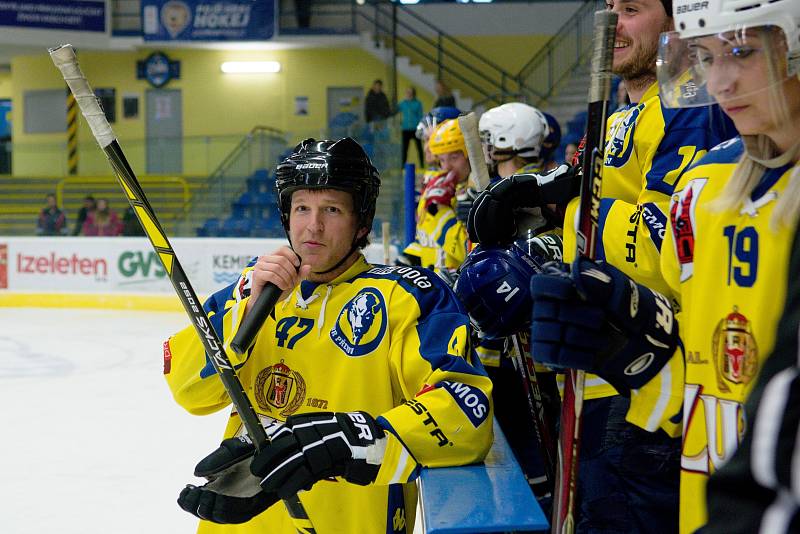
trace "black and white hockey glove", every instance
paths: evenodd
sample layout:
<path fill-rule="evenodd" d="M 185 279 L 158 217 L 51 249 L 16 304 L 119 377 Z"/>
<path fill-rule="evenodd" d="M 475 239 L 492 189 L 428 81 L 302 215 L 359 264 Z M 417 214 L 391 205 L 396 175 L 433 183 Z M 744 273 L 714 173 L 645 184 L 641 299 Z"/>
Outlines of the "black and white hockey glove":
<path fill-rule="evenodd" d="M 195 476 L 207 478 L 209 482 L 202 486 L 187 485 L 179 495 L 178 504 L 184 510 L 202 519 L 221 524 L 238 524 L 248 521 L 268 508 L 278 501 L 277 495 L 273 492 L 264 491 L 259 484 L 261 479 L 253 475 L 249 468 L 255 449 L 247 436 L 225 439 L 218 448 L 198 463 L 195 469 Z"/>
<path fill-rule="evenodd" d="M 518 229 L 517 210 L 521 208 L 543 208 L 549 205 L 563 206 L 578 194 L 580 185 L 577 167 L 562 165 L 545 174 L 517 174 L 501 179 L 479 194 L 470 210 L 467 222 L 467 229 L 471 240 L 488 246 L 507 244 L 513 241 Z"/>
<path fill-rule="evenodd" d="M 469 214 L 472 208 L 473 204 L 479 193 L 478 191 L 472 188 L 465 188 L 463 191 L 456 195 L 457 204 L 456 205 L 456 219 L 465 224 L 467 223 Z"/>
<path fill-rule="evenodd" d="M 373 482 L 379 471 L 386 443 L 385 433 L 370 415 L 364 412 L 318 412 L 288 417 L 287 422 L 271 434 L 271 444 L 256 454 L 251 464 L 252 473 L 261 478 L 261 487 L 268 493 L 275 492 L 281 498 L 287 498 L 301 490 L 308 490 L 319 480 L 339 476 L 352 483 L 366 485 Z"/>

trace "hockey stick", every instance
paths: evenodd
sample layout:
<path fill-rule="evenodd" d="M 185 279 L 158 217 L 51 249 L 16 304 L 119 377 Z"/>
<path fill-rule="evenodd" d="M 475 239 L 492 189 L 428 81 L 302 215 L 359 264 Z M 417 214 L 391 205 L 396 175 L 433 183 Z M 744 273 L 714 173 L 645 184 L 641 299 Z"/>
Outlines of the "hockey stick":
<path fill-rule="evenodd" d="M 390 229 L 391 225 L 389 221 L 385 221 L 381 223 L 382 235 L 383 261 L 385 265 L 389 265 L 391 260 L 390 235 Z"/>
<path fill-rule="evenodd" d="M 555 468 L 556 446 L 551 429 L 554 428 L 546 413 L 537 374 L 534 368 L 534 362 L 519 333 L 511 337 L 515 352 L 514 360 L 526 394 L 529 413 L 534 424 L 534 431 L 539 442 L 544 462 L 545 474 L 547 478 L 547 491 L 552 493 L 555 480 Z"/>
<path fill-rule="evenodd" d="M 538 379 L 530 353 L 524 349 L 517 336 L 511 336 L 516 349 L 517 368 L 526 393 L 531 421 L 540 444 L 544 461 L 548 491 L 552 491 L 555 478 L 555 445 L 547 419 Z M 490 178 L 480 139 L 477 116 L 473 112 L 458 117 L 459 126 L 463 135 L 470 165 L 470 179 L 476 190 L 481 191 L 489 185 Z"/>
<path fill-rule="evenodd" d="M 78 64 L 72 45 L 67 44 L 49 50 L 51 58 L 71 90 L 95 138 L 108 158 L 117 177 L 148 238 L 159 257 L 166 272 L 208 355 L 210 360 L 255 446 L 259 450 L 269 443 L 268 437 L 236 374 L 220 340 L 176 256 L 137 179 L 116 139 L 107 119 Z M 299 498 L 295 496 L 284 502 L 298 532 L 308 534 L 316 532 Z"/>
<path fill-rule="evenodd" d="M 469 177 L 470 182 L 476 191 L 481 191 L 488 187 L 490 181 L 490 177 L 486 165 L 480 140 L 477 115 L 473 112 L 459 116 L 457 120 L 465 143 L 471 170 Z"/>
<path fill-rule="evenodd" d="M 591 63 L 586 143 L 582 164 L 583 173 L 580 200 L 580 211 L 576 241 L 578 255 L 594 259 L 598 227 L 603 159 L 602 155 L 605 136 L 613 57 L 613 50 L 617 19 L 617 14 L 603 9 L 594 13 L 593 48 Z M 566 373 L 562 403 L 561 422 L 559 441 L 559 473 L 557 481 L 552 530 L 553 534 L 572 533 L 575 528 L 575 507 L 581 418 L 584 392 L 585 371 L 571 370 Z"/>

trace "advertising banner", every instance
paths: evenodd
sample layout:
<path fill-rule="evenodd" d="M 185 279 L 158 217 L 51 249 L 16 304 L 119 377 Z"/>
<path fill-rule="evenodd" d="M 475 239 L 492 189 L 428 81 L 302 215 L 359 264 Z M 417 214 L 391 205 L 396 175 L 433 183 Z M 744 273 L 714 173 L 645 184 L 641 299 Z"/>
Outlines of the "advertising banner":
<path fill-rule="evenodd" d="M 172 294 L 174 290 L 159 259 L 146 238 L 98 237 L 55 237 L 51 238 L 19 237 L 0 237 L 0 290 L 36 293 L 154 294 Z M 171 243 L 181 264 L 198 295 L 208 295 L 236 281 L 244 268 L 253 257 L 275 249 L 287 243 L 281 239 L 250 239 L 174 238 Z M 372 245 L 366 250 L 368 259 L 374 263 L 382 263 L 382 249 L 380 245 Z"/>
<path fill-rule="evenodd" d="M 0 26 L 7 26 L 23 28 L 54 29 L 106 33 L 106 1 L 100 0 L 58 0 L 36 1 L 8 1 L 0 0 Z"/>
<path fill-rule="evenodd" d="M 143 37 L 147 41 L 191 41 L 264 40 L 271 39 L 275 33 L 276 21 L 275 2 L 268 0 L 229 0 L 219 1 L 197 0 L 141 0 Z"/>

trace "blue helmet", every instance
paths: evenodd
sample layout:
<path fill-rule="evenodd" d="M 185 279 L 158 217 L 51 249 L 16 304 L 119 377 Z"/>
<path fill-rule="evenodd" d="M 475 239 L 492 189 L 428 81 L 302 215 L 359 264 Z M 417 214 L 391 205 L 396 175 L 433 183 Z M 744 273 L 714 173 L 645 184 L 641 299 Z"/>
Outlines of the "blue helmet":
<path fill-rule="evenodd" d="M 540 155 L 541 159 L 545 162 L 550 161 L 553 157 L 555 152 L 559 147 L 562 138 L 560 126 L 558 122 L 554 116 L 548 113 L 544 112 L 544 115 L 547 120 L 549 130 L 549 134 L 544 138 Z"/>
<path fill-rule="evenodd" d="M 457 118 L 461 113 L 459 109 L 455 107 L 447 107 L 444 106 L 432 108 L 427 114 L 425 114 L 418 124 L 416 130 L 415 135 L 418 139 L 423 140 L 430 136 L 436 126 L 447 120 Z"/>
<path fill-rule="evenodd" d="M 529 288 L 531 276 L 542 271 L 542 264 L 561 257 L 560 237 L 548 234 L 517 241 L 507 247 L 477 247 L 470 253 L 461 267 L 458 279 L 453 289 L 469 314 L 472 321 L 481 331 L 485 337 L 492 339 L 507 337 L 528 329 L 530 325 L 532 304 Z"/>

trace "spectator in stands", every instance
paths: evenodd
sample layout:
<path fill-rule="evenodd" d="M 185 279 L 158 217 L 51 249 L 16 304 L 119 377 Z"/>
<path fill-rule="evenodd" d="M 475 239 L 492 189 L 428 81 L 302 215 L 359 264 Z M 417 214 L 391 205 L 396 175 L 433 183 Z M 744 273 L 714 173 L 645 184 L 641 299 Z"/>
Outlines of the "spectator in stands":
<path fill-rule="evenodd" d="M 571 165 L 574 156 L 577 151 L 577 144 L 573 142 L 569 142 L 565 147 L 564 162 Z"/>
<path fill-rule="evenodd" d="M 101 197 L 97 202 L 96 208 L 92 213 L 88 214 L 83 226 L 83 235 L 88 236 L 120 236 L 122 229 L 122 225 L 117 214 L 109 207 L 107 199 Z"/>
<path fill-rule="evenodd" d="M 370 89 L 367 93 L 365 101 L 365 119 L 367 123 L 372 123 L 378 121 L 384 121 L 392 115 L 390 105 L 387 97 L 383 90 L 383 85 L 382 80 L 376 79 Z"/>
<path fill-rule="evenodd" d="M 93 212 L 96 208 L 96 201 L 92 195 L 88 195 L 84 198 L 83 207 L 79 210 L 74 228 L 72 234 L 74 236 L 80 235 L 83 228 L 83 225 L 89 213 Z"/>
<path fill-rule="evenodd" d="M 455 98 L 447 85 L 440 79 L 438 79 L 435 84 L 435 90 L 437 97 L 436 101 L 434 103 L 433 107 L 456 107 Z"/>
<path fill-rule="evenodd" d="M 146 235 L 134 211 L 133 207 L 129 206 L 123 214 L 122 225 L 122 236 L 142 236 Z"/>
<path fill-rule="evenodd" d="M 423 108 L 421 103 L 416 96 L 416 91 L 414 87 L 409 87 L 406 91 L 406 98 L 398 104 L 398 110 L 402 115 L 402 141 L 401 166 L 405 165 L 407 158 L 407 153 L 410 141 L 415 142 L 420 167 L 423 167 L 425 163 L 421 140 L 416 137 L 416 129 L 423 115 Z"/>
<path fill-rule="evenodd" d="M 47 205 L 41 211 L 38 218 L 37 227 L 37 235 L 46 236 L 58 236 L 67 234 L 67 228 L 66 217 L 63 211 L 57 205 L 57 200 L 55 195 L 51 193 L 46 196 L 46 201 Z"/>

